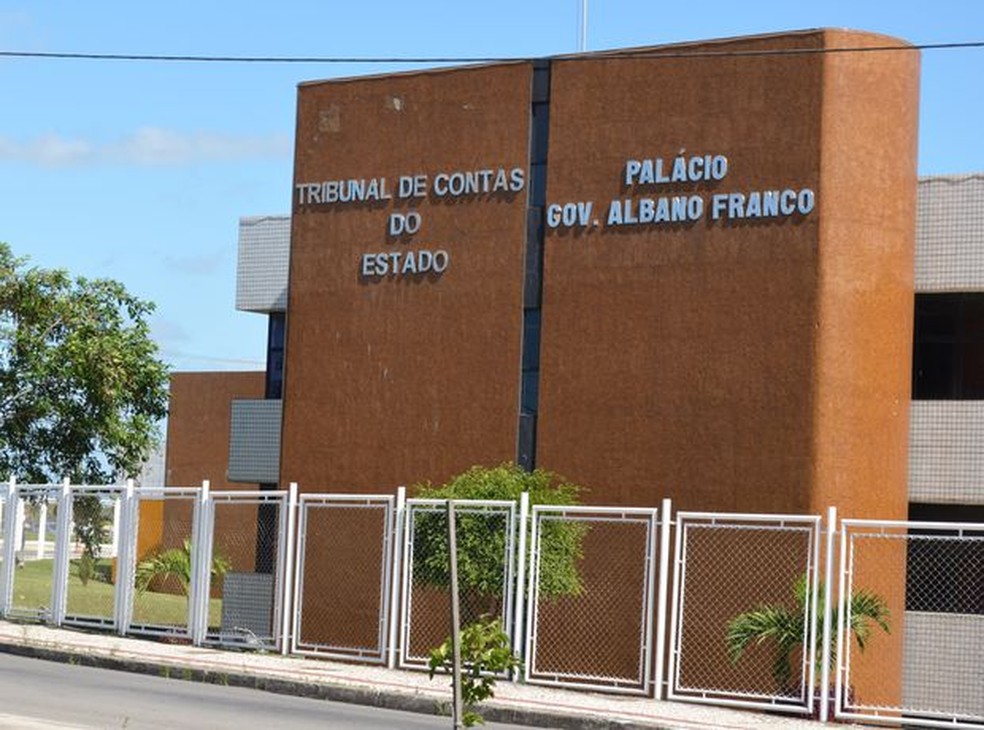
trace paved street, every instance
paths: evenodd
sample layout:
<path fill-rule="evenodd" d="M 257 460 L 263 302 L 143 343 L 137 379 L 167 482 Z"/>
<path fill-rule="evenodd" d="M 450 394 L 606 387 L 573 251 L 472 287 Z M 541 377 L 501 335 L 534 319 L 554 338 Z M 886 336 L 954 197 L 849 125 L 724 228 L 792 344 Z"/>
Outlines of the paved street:
<path fill-rule="evenodd" d="M 46 661 L 0 653 L 0 696 L 4 697 L 0 720 L 0 730 L 78 730 L 105 729 L 148 730 L 181 728 L 185 730 L 232 728 L 236 730 L 268 730 L 272 728 L 354 730 L 450 728 L 450 719 L 335 702 L 282 695 L 241 688 L 212 685 Z M 488 724 L 489 728 L 504 730 L 518 726 Z"/>

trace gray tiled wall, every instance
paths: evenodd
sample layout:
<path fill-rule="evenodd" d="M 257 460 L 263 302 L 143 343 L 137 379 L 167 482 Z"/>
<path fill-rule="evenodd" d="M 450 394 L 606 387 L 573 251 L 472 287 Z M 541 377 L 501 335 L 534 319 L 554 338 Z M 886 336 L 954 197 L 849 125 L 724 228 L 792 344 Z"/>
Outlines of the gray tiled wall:
<path fill-rule="evenodd" d="M 233 482 L 264 483 L 277 483 L 279 479 L 279 467 L 282 400 L 233 400 L 231 408 L 231 416 L 228 479 Z"/>
<path fill-rule="evenodd" d="M 287 302 L 288 272 L 290 246 L 290 215 L 274 216 L 254 216 L 241 218 L 239 225 L 239 247 L 237 269 L 236 310 L 265 313 L 286 311 Z"/>
<path fill-rule="evenodd" d="M 906 708 L 914 711 L 963 713 L 984 718 L 984 616 L 913 612 L 905 612 L 904 644 L 903 703 Z"/>
<path fill-rule="evenodd" d="M 910 421 L 909 467 L 909 502 L 924 503 L 984 504 L 984 401 L 917 401 L 911 402 Z"/>
<path fill-rule="evenodd" d="M 984 174 L 969 175 L 935 176 L 920 179 L 918 188 L 915 287 L 917 292 L 976 291 L 984 290 Z"/>

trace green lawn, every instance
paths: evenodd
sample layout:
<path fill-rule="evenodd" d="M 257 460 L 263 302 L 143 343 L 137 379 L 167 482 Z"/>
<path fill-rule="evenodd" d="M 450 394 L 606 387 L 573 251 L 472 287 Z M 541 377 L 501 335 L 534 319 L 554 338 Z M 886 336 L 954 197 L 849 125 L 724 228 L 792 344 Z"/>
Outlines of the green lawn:
<path fill-rule="evenodd" d="M 77 561 L 70 562 L 70 570 L 66 614 L 102 618 L 112 618 L 115 587 L 107 581 L 110 574 L 110 560 L 99 560 L 96 571 L 105 577 L 101 580 L 90 579 L 84 587 L 77 575 Z M 41 607 L 50 607 L 53 575 L 53 560 L 26 561 L 14 574 L 13 598 L 12 607 L 23 611 L 37 610 Z M 187 621 L 187 599 L 182 595 L 148 592 L 135 594 L 132 623 L 166 626 L 184 626 Z M 221 599 L 211 599 L 209 609 L 209 626 L 216 626 L 220 623 L 221 609 Z"/>

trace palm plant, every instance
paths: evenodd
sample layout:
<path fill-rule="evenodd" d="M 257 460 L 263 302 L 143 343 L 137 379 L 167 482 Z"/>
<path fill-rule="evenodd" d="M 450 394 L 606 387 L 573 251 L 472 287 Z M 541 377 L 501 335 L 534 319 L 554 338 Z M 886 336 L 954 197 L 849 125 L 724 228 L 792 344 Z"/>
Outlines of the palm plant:
<path fill-rule="evenodd" d="M 795 607 L 791 609 L 784 605 L 763 604 L 752 610 L 738 615 L 729 622 L 726 636 L 727 652 L 732 663 L 736 664 L 750 645 L 771 642 L 774 648 L 772 668 L 772 676 L 783 691 L 789 691 L 793 674 L 791 655 L 806 637 L 807 603 L 809 591 L 807 578 L 803 575 L 794 586 Z M 875 626 L 890 633 L 890 612 L 884 599 L 872 591 L 862 589 L 852 593 L 849 609 L 850 624 L 847 628 L 854 637 L 860 651 L 864 652 Z M 823 615 L 827 592 L 821 584 L 815 612 L 818 617 Z M 831 633 L 830 662 L 832 668 L 836 660 L 835 634 Z M 831 609 L 832 626 L 838 623 L 838 605 Z M 822 653 L 818 650 L 815 665 L 818 675 L 822 660 Z"/>
<path fill-rule="evenodd" d="M 192 576 L 191 545 L 189 540 L 185 539 L 181 548 L 173 548 L 159 552 L 140 562 L 137 566 L 135 584 L 138 591 L 142 592 L 148 589 L 151 583 L 156 580 L 164 580 L 169 577 L 177 581 L 183 595 L 187 596 Z M 211 573 L 213 578 L 223 576 L 231 567 L 229 561 L 220 555 L 215 555 L 212 560 Z"/>

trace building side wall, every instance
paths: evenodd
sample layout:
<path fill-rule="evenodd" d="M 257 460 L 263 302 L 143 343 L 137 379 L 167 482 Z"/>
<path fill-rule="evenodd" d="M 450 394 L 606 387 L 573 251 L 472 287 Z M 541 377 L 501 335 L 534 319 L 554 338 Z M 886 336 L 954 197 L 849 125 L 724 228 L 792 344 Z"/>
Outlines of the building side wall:
<path fill-rule="evenodd" d="M 546 243 L 538 464 L 589 485 L 591 502 L 652 505 L 669 495 L 680 509 L 803 512 L 809 505 L 813 440 L 814 367 L 820 246 L 817 213 L 778 219 L 714 221 L 709 208 L 699 222 L 549 232 Z M 612 199 L 700 195 L 795 188 L 819 188 L 822 57 L 816 54 L 783 58 L 749 55 L 713 61 L 706 58 L 578 60 L 556 62 L 552 73 L 548 201 L 595 200 L 603 221 Z M 729 166 L 725 179 L 689 183 L 624 186 L 625 160 L 660 157 L 667 166 L 677 155 L 725 155 Z M 749 51 L 822 46 L 818 32 L 672 48 L 668 51 Z"/>
<path fill-rule="evenodd" d="M 171 375 L 165 474 L 164 486 L 197 486 L 207 479 L 212 489 L 242 489 L 242 486 L 227 481 L 226 474 L 229 462 L 231 404 L 234 399 L 241 398 L 262 399 L 264 390 L 264 372 L 184 372 Z"/>
<path fill-rule="evenodd" d="M 836 504 L 841 517 L 905 519 L 907 515 L 907 458 L 914 301 L 913 283 L 919 63 L 919 52 L 907 50 L 889 53 L 833 53 L 826 56 L 823 83 L 819 278 L 815 393 L 814 456 L 810 507 L 816 513 Z M 860 662 L 854 676 L 861 703 L 893 705 L 901 698 L 901 675 L 884 669 L 903 665 L 905 577 L 874 563 L 853 575 L 854 583 L 885 597 L 893 618 L 891 634 L 878 644 L 877 663 Z M 825 31 L 826 48 L 875 47 L 898 42 L 883 36 L 846 31 Z"/>
<path fill-rule="evenodd" d="M 263 398 L 265 377 L 263 372 L 188 372 L 172 374 L 171 380 L 165 476 L 165 486 L 197 486 L 207 479 L 212 490 L 243 490 L 257 487 L 229 481 L 226 474 L 229 463 L 231 404 L 235 398 Z M 233 535 L 233 543 L 222 541 L 214 549 L 237 570 L 253 570 L 256 562 L 257 515 L 255 506 L 247 509 L 223 510 L 216 533 L 223 536 Z M 164 524 L 190 529 L 192 506 L 190 500 L 166 500 L 163 507 Z M 165 529 L 161 548 L 179 548 L 184 537 L 174 529 Z M 153 519 L 152 511 L 147 510 L 147 520 Z M 142 509 L 141 520 L 145 517 Z"/>
<path fill-rule="evenodd" d="M 527 187 L 518 192 L 454 196 L 435 194 L 433 184 L 439 174 L 497 168 L 526 170 L 528 161 L 531 69 L 527 63 L 305 85 L 299 88 L 295 183 L 384 178 L 391 199 L 348 204 L 300 205 L 294 195 L 281 482 L 297 481 L 305 491 L 390 491 L 397 485 L 446 478 L 477 463 L 495 463 L 516 458 Z M 363 276 L 364 254 L 401 254 L 422 250 L 448 252 L 448 266 L 441 274 Z M 421 227 L 415 235 L 387 236 L 389 216 L 413 211 L 421 215 Z M 399 176 L 426 175 L 426 195 L 399 199 L 397 190 Z"/>
<path fill-rule="evenodd" d="M 811 507 L 816 512 L 837 504 L 843 517 L 906 518 L 908 416 L 911 382 L 915 213 L 919 56 L 915 50 L 889 53 L 837 53 L 826 56 L 823 93 L 820 211 L 819 308 L 817 322 L 815 452 Z M 846 31 L 825 31 L 827 48 L 876 47 L 892 40 L 882 36 Z"/>

